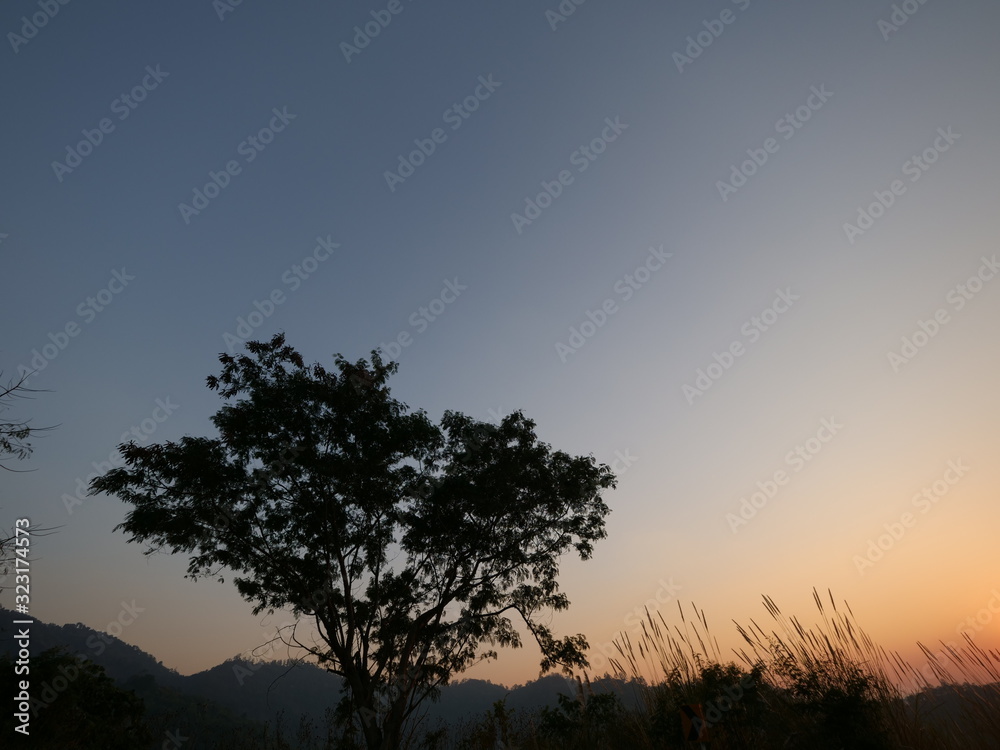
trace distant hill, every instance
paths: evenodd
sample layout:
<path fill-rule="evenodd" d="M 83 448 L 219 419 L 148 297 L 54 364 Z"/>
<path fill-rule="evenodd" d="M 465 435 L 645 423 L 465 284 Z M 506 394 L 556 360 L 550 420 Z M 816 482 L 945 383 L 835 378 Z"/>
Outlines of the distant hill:
<path fill-rule="evenodd" d="M 312 664 L 286 661 L 253 662 L 237 657 L 191 676 L 180 675 L 143 650 L 79 623 L 59 626 L 36 621 L 31 630 L 31 651 L 33 656 L 60 645 L 72 654 L 80 654 L 102 667 L 111 678 L 145 698 L 148 711 L 164 726 L 198 720 L 199 725 L 213 715 L 211 736 L 231 730 L 242 721 L 250 730 L 259 731 L 265 722 L 274 726 L 279 719 L 286 730 L 294 731 L 303 715 L 317 727 L 326 726 L 326 712 L 340 700 L 342 679 Z M 559 693 L 572 694 L 574 690 L 563 678 L 551 675 L 512 689 L 487 681 L 475 679 L 458 680 L 444 687 L 438 700 L 426 703 L 426 718 L 429 726 L 455 723 L 483 716 L 498 701 L 506 699 L 506 708 L 532 711 L 544 706 L 557 706 Z M 14 612 L 0 607 L 0 651 L 12 655 L 17 651 L 12 639 Z M 595 681 L 595 691 L 617 691 L 628 705 L 635 703 L 633 692 L 624 682 Z M 197 750 L 197 745 L 187 745 L 184 750 Z"/>
<path fill-rule="evenodd" d="M 31 652 L 33 656 L 53 647 L 62 646 L 70 653 L 82 655 L 103 667 L 108 675 L 117 682 L 122 682 L 133 675 L 149 674 L 155 677 L 158 683 L 179 688 L 184 678 L 175 671 L 166 667 L 156 658 L 139 648 L 107 634 L 95 630 L 79 623 L 59 626 L 35 620 L 35 624 L 31 628 Z M 11 640 L 14 630 L 11 621 L 21 617 L 12 611 L 0 607 L 0 652 L 11 654 L 16 653 L 16 647 Z"/>
<path fill-rule="evenodd" d="M 979 712 L 1000 717 L 1000 697 L 995 685 L 991 687 L 968 684 L 949 686 L 941 686 L 924 689 L 919 694 L 906 698 L 907 704 L 913 706 L 919 702 L 923 712 L 942 725 L 951 722 L 961 726 L 973 713 Z"/>
<path fill-rule="evenodd" d="M 184 678 L 184 689 L 191 694 L 215 701 L 232 710 L 256 719 L 275 722 L 280 712 L 286 725 L 291 721 L 297 723 L 300 715 L 305 714 L 316 722 L 323 723 L 325 711 L 339 701 L 342 679 L 313 665 L 290 662 L 252 662 L 238 658 L 229 660 L 208 670 Z"/>

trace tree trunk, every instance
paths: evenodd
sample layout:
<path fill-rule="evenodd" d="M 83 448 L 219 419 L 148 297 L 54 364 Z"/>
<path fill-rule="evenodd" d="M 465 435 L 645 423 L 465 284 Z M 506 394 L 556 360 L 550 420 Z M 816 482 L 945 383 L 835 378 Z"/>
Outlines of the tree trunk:
<path fill-rule="evenodd" d="M 363 684 L 359 674 L 353 670 L 345 670 L 344 676 L 348 683 L 353 713 L 357 715 L 361 722 L 362 734 L 368 750 L 382 750 L 385 746 L 382 729 L 379 724 L 374 689 L 367 680 Z"/>
<path fill-rule="evenodd" d="M 397 750 L 400 746 L 402 738 L 402 731 L 405 718 L 405 714 L 413 686 L 407 685 L 407 689 L 397 692 L 381 725 L 382 743 L 377 750 Z"/>
<path fill-rule="evenodd" d="M 379 750 L 396 750 L 400 747 L 402 727 L 402 720 L 397 716 L 396 711 L 390 711 L 382 727 L 383 741 Z"/>
<path fill-rule="evenodd" d="M 368 750 L 383 750 L 388 747 L 383 740 L 383 733 L 377 722 L 374 712 L 371 708 L 363 708 L 358 711 L 362 718 L 362 722 L 363 732 Z"/>

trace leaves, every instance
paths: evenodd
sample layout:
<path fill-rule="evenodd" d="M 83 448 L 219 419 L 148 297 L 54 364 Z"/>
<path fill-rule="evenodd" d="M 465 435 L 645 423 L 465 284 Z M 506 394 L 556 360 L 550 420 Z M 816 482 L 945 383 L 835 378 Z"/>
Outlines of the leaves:
<path fill-rule="evenodd" d="M 491 646 L 521 646 L 512 618 L 523 621 L 542 650 L 542 669 L 585 665 L 583 636 L 558 640 L 536 620 L 546 609 L 563 610 L 570 604 L 557 583 L 559 557 L 570 550 L 588 559 L 595 541 L 605 536 L 603 491 L 616 485 L 610 469 L 589 457 L 572 457 L 538 440 L 531 420 L 516 411 L 494 426 L 449 410 L 439 424 L 391 397 L 386 381 L 397 370 L 374 350 L 369 361 L 350 362 L 336 354 L 336 371 L 309 365 L 278 334 L 269 343 L 249 342 L 247 355 L 221 355 L 222 372 L 206 381 L 226 401 L 212 419 L 219 435 L 144 446 L 130 443 L 121 447 L 126 465 L 92 481 L 91 491 L 114 494 L 133 507 L 119 528 L 137 543 L 189 555 L 188 576 L 216 575 L 224 568 L 234 572 L 237 591 L 259 611 L 286 608 L 314 619 L 325 644 L 306 648 L 348 681 L 355 710 L 380 716 L 389 739 L 423 697 L 478 660 L 496 657 Z M 364 726 L 370 747 L 382 741 L 382 730 L 369 720 Z M 381 710 L 375 696 L 391 685 L 391 702 Z"/>

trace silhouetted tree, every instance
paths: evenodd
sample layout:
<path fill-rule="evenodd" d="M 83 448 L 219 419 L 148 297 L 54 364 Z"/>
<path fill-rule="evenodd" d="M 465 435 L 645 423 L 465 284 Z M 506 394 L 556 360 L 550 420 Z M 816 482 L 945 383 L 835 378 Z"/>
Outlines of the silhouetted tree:
<path fill-rule="evenodd" d="M 280 334 L 267 343 L 248 342 L 249 356 L 221 355 L 222 373 L 208 378 L 208 386 L 228 401 L 212 418 L 220 437 L 184 437 L 178 442 L 140 446 L 132 442 L 119 447 L 127 464 L 93 480 L 90 491 L 114 494 L 133 507 L 118 527 L 131 535 L 129 541 L 149 543 L 146 554 L 162 549 L 190 554 L 187 576 L 217 575 L 224 567 L 235 572 L 238 592 L 254 605 L 254 613 L 286 607 L 314 621 L 323 644 L 300 645 L 346 681 L 344 702 L 370 749 L 397 748 L 409 717 L 420 702 L 472 663 L 496 657 L 495 647 L 522 645 L 512 618 L 522 621 L 542 650 L 541 670 L 586 666 L 584 636 L 556 638 L 540 620 L 542 612 L 566 609 L 570 603 L 557 584 L 558 558 L 572 548 L 584 559 L 590 558 L 594 541 L 604 537 L 607 508 L 600 491 L 616 486 L 611 470 L 591 457 L 573 457 L 537 440 L 533 422 L 516 411 L 494 426 L 448 410 L 439 425 L 390 397 L 386 382 L 398 365 L 383 363 L 379 353 L 353 364 L 336 355 L 337 373 L 315 364 L 308 367 Z"/>

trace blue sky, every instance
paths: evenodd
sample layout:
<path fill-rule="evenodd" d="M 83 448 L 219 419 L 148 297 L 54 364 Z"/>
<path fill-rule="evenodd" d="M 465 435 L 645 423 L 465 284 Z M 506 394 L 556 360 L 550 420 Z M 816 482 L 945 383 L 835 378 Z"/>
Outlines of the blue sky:
<path fill-rule="evenodd" d="M 266 629 L 229 585 L 183 581 L 184 559 L 146 558 L 113 529 L 127 509 L 114 498 L 67 499 L 134 426 L 148 443 L 208 432 L 219 401 L 204 385 L 236 338 L 267 338 L 281 330 L 308 360 L 355 359 L 400 340 L 394 395 L 436 417 L 453 408 L 485 420 L 520 407 L 545 441 L 622 467 L 606 538 L 590 562 L 566 561 L 563 581 L 574 607 L 552 620 L 556 628 L 606 642 L 669 581 L 721 623 L 759 615 L 762 592 L 804 611 L 814 585 L 847 599 L 878 640 L 905 651 L 915 641 L 957 640 L 957 625 L 985 606 L 996 586 L 996 445 L 999 285 L 994 286 L 1000 131 L 995 35 L 1000 9 L 984 0 L 877 2 L 538 3 L 212 4 L 18 2 L 0 11 L 4 178 L 0 183 L 0 256 L 5 268 L 0 366 L 6 379 L 29 367 L 41 393 L 9 414 L 58 427 L 37 442 L 29 473 L 0 476 L 0 513 L 61 529 L 36 542 L 32 612 L 42 619 L 106 628 L 132 599 L 144 610 L 121 636 L 187 673 L 263 643 Z M 539 655 L 528 647 L 476 672 L 508 682 L 533 677 Z M 879 556 L 869 547 L 908 511 L 915 522 Z M 781 470 L 787 479 L 751 513 L 742 503 Z M 942 480 L 948 489 L 925 510 L 912 498 Z M 959 459 L 970 467 L 953 485 L 942 478 Z M 975 637 L 996 647 L 1000 634 L 994 622 Z"/>

